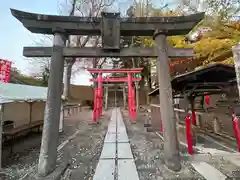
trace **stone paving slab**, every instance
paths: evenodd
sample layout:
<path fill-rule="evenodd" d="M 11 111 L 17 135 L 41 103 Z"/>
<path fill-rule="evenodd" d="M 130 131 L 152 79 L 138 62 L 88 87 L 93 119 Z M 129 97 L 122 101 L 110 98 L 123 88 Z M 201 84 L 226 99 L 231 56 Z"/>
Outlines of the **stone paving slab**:
<path fill-rule="evenodd" d="M 116 143 L 105 143 L 103 147 L 102 152 L 100 158 L 101 159 L 115 159 L 116 153 Z"/>
<path fill-rule="evenodd" d="M 139 180 L 139 178 L 136 167 L 135 163 L 133 159 L 126 159 L 122 160 L 118 160 L 118 180 Z"/>
<path fill-rule="evenodd" d="M 109 126 L 116 126 L 117 125 L 117 121 L 116 120 L 112 120 L 112 118 L 109 123 Z"/>
<path fill-rule="evenodd" d="M 115 143 L 116 141 L 116 133 L 111 133 L 107 132 L 106 137 L 105 135 L 104 143 Z"/>
<path fill-rule="evenodd" d="M 105 137 L 104 144 L 98 165 L 94 176 L 94 180 L 103 179 L 109 180 L 113 180 L 114 178 L 114 173 L 117 173 L 117 176 L 118 180 L 139 180 L 138 174 L 137 172 L 135 163 L 131 149 L 127 133 L 125 125 L 119 108 L 115 108 L 112 112 L 112 116 L 109 123 L 108 128 L 108 132 L 107 132 Z M 115 171 L 115 169 L 116 168 L 119 170 Z M 113 166 L 113 162 L 115 163 Z M 114 165 L 116 166 L 118 167 L 114 167 Z"/>
<path fill-rule="evenodd" d="M 112 123 L 110 124 L 109 124 L 108 128 L 115 128 L 115 130 L 117 125 L 113 123 Z"/>
<path fill-rule="evenodd" d="M 108 128 L 108 132 L 111 133 L 116 133 L 116 127 L 114 126 L 109 126 Z"/>
<path fill-rule="evenodd" d="M 118 129 L 117 130 L 118 132 L 125 131 L 126 131 L 125 125 L 123 124 L 124 125 L 119 125 L 118 123 Z"/>
<path fill-rule="evenodd" d="M 118 159 L 133 159 L 133 156 L 130 145 L 129 143 L 119 143 L 117 144 L 118 150 Z"/>
<path fill-rule="evenodd" d="M 115 160 L 113 159 L 100 159 L 97 166 L 94 177 L 93 176 L 93 180 L 114 180 L 115 164 Z"/>
<path fill-rule="evenodd" d="M 117 137 L 117 142 L 120 143 L 128 143 L 129 141 L 128 137 L 126 132 L 124 133 L 119 133 Z"/>
<path fill-rule="evenodd" d="M 117 124 L 120 126 L 125 126 L 125 125 L 122 119 L 121 120 L 121 115 L 118 116 Z M 120 113 L 120 112 L 119 111 L 119 113 Z"/>

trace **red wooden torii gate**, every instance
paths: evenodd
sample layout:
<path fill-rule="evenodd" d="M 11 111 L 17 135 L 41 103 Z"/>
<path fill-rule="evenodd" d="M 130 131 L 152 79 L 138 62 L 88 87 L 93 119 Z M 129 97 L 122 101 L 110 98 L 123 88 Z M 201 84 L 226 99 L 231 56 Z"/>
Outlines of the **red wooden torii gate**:
<path fill-rule="evenodd" d="M 136 120 L 136 116 L 135 99 L 134 100 L 135 94 L 134 87 L 132 84 L 132 82 L 141 80 L 141 78 L 133 78 L 132 75 L 134 73 L 139 73 L 141 72 L 143 68 L 122 69 L 102 69 L 88 68 L 87 70 L 91 73 L 97 73 L 98 75 L 97 79 L 90 79 L 90 81 L 94 82 L 98 82 L 98 87 L 96 88 L 94 88 L 94 103 L 93 116 L 93 120 L 95 123 L 99 119 L 102 114 L 102 103 L 103 95 L 102 82 L 128 82 L 128 106 L 129 116 L 133 122 L 134 121 Z M 102 75 L 104 73 L 126 73 L 128 74 L 127 78 L 103 78 Z"/>

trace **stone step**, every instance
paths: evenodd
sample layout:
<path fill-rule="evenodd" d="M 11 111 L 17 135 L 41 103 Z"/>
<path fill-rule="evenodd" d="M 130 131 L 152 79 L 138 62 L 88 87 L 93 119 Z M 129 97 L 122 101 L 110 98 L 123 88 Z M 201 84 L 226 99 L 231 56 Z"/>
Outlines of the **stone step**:
<path fill-rule="evenodd" d="M 228 177 L 227 176 L 220 172 L 220 171 L 209 164 L 205 162 L 192 162 L 191 164 L 196 171 L 200 174 L 207 180 L 224 180 Z"/>
<path fill-rule="evenodd" d="M 224 158 L 216 157 L 213 156 L 209 161 L 204 161 L 207 163 L 212 166 L 219 171 L 229 178 L 236 178 L 236 177 L 240 178 L 240 176 L 235 176 L 237 175 L 236 173 L 239 169 L 240 167 L 239 167 L 235 165 L 229 161 L 226 161 Z M 222 156 L 224 157 L 228 156 L 226 155 L 227 156 Z"/>

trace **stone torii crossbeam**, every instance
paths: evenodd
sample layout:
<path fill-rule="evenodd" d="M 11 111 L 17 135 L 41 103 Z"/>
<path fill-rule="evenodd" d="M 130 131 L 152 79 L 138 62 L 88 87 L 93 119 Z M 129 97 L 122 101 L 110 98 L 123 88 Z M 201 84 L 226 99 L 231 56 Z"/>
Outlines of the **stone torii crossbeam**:
<path fill-rule="evenodd" d="M 176 49 L 169 46 L 167 42 L 167 36 L 182 35 L 189 33 L 196 24 L 203 19 L 205 13 L 200 13 L 186 16 L 166 17 L 151 17 L 129 18 L 121 18 L 119 13 L 112 13 L 102 12 L 101 17 L 76 17 L 47 15 L 30 13 L 12 9 L 11 10 L 12 15 L 20 21 L 24 27 L 33 33 L 54 35 L 53 47 L 25 47 L 23 53 L 25 57 L 51 57 L 50 74 L 48 85 L 48 92 L 44 120 L 41 149 L 39 158 L 38 171 L 39 176 L 46 176 L 52 172 L 56 167 L 57 153 L 57 148 L 59 136 L 58 130 L 59 125 L 61 101 L 63 72 L 64 66 L 64 58 L 69 57 L 157 57 L 157 69 L 158 79 L 160 86 L 159 90 L 160 98 L 161 119 L 163 120 L 164 136 L 164 151 L 165 163 L 168 168 L 175 171 L 179 171 L 181 167 L 174 115 L 172 103 L 172 93 L 170 72 L 169 65 L 169 58 L 182 57 L 189 57 L 193 56 L 193 49 Z M 91 48 L 65 47 L 66 41 L 68 35 L 87 35 L 94 36 L 101 35 L 102 41 L 102 48 Z M 155 48 L 120 48 L 120 40 L 121 36 L 152 36 L 155 41 Z"/>

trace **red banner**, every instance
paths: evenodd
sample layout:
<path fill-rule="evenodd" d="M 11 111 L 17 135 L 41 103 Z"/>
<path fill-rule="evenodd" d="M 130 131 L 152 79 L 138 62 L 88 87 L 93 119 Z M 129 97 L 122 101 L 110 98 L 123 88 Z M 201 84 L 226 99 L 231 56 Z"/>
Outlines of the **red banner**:
<path fill-rule="evenodd" d="M 7 83 L 9 82 L 10 78 L 11 66 L 12 62 L 7 60 L 0 59 L 0 81 Z"/>

